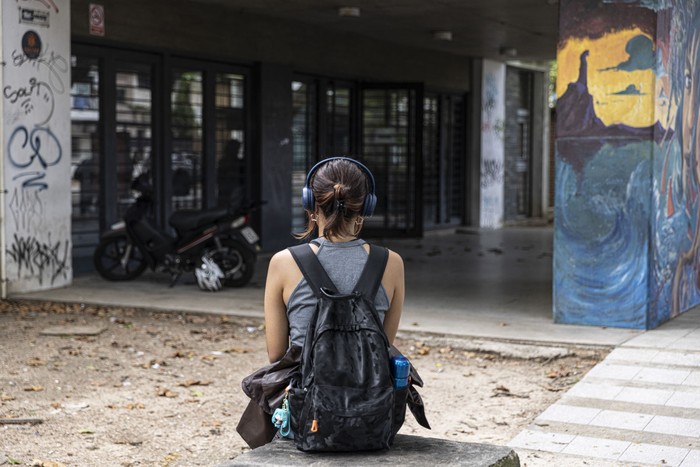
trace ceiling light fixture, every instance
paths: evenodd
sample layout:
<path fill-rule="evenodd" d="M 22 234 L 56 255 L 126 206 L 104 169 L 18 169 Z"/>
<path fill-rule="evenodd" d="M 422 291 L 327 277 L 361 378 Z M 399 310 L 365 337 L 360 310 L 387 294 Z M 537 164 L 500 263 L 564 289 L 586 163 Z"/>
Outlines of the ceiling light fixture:
<path fill-rule="evenodd" d="M 433 33 L 433 37 L 435 40 L 448 41 L 452 41 L 453 39 L 453 35 L 452 31 L 445 30 L 441 30 L 439 31 L 434 31 Z"/>
<path fill-rule="evenodd" d="M 504 47 L 500 47 L 499 52 L 501 56 L 510 57 L 516 57 L 518 54 L 518 50 L 514 47 L 502 46 Z"/>
<path fill-rule="evenodd" d="M 343 17 L 360 17 L 361 12 L 359 7 L 352 7 L 346 6 L 344 7 L 339 7 L 337 11 L 338 11 L 338 16 Z"/>

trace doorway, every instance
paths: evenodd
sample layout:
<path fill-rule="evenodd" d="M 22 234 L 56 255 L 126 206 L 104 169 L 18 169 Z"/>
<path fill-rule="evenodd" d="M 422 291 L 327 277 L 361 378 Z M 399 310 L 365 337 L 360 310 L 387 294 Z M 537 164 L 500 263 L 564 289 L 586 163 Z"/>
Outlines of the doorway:
<path fill-rule="evenodd" d="M 423 112 L 423 214 L 424 229 L 429 230 L 462 225 L 464 217 L 464 202 L 466 155 L 466 109 L 464 96 L 434 93 L 427 93 L 424 99 Z"/>
<path fill-rule="evenodd" d="M 205 209 L 220 206 L 235 207 L 250 203 L 252 166 L 248 130 L 250 123 L 248 98 L 249 72 L 247 68 L 151 53 L 146 53 L 74 44 L 72 60 L 73 80 L 71 92 L 72 158 L 72 182 L 73 262 L 76 273 L 92 270 L 92 254 L 102 233 L 122 218 L 135 199 L 132 184 L 136 179 L 152 187 L 154 200 L 153 221 L 162 228 L 168 229 L 167 220 L 173 211 L 181 209 Z"/>

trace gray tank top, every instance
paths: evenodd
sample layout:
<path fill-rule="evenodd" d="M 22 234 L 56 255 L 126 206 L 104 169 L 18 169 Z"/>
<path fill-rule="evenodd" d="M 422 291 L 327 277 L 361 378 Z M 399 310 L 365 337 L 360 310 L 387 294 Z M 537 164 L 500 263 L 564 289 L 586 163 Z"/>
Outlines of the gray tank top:
<path fill-rule="evenodd" d="M 368 257 L 368 253 L 362 248 L 366 241 L 358 239 L 347 242 L 331 242 L 319 237 L 315 242 L 320 243 L 317 256 L 324 269 L 340 293 L 345 294 L 352 293 L 359 279 Z M 317 300 L 306 279 L 303 277 L 290 296 L 287 305 L 287 313 L 291 344 L 302 346 L 304 341 L 309 322 L 314 311 Z M 389 300 L 385 289 L 381 284 L 375 299 L 375 305 L 382 323 L 389 306 Z"/>

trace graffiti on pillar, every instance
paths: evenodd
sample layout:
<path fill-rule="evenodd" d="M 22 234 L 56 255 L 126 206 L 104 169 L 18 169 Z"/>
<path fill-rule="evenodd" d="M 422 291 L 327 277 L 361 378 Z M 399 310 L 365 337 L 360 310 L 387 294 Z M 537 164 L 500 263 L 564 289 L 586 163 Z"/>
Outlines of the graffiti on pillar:
<path fill-rule="evenodd" d="M 504 131 L 505 109 L 505 64 L 484 59 L 482 84 L 483 90 L 481 116 L 481 146 L 482 150 L 480 174 L 480 227 L 496 228 L 502 225 L 504 205 L 503 199 L 504 195 L 503 179 L 504 175 Z"/>
<path fill-rule="evenodd" d="M 487 159 L 485 159 L 482 164 L 481 179 L 480 183 L 482 188 L 486 189 L 492 186 L 496 186 L 503 183 L 504 170 L 504 166 L 502 161 Z"/>
<path fill-rule="evenodd" d="M 494 71 L 485 73 L 484 86 L 484 92 L 482 110 L 483 110 L 482 129 L 482 133 L 491 133 L 497 138 L 503 138 L 505 125 L 504 119 L 502 115 L 499 111 L 499 106 L 504 105 L 504 90 L 500 74 Z"/>
<path fill-rule="evenodd" d="M 37 121 L 36 126 L 42 126 L 48 123 L 52 117 L 55 109 L 55 96 L 52 87 L 47 83 L 31 77 L 25 85 L 14 87 L 10 85 L 4 87 L 3 92 L 3 96 L 6 101 L 6 105 L 12 106 L 15 111 L 14 116 L 10 119 L 9 123 L 14 123 L 24 117 L 33 114 Z"/>
<path fill-rule="evenodd" d="M 40 191 L 36 190 L 26 190 L 21 188 L 15 187 L 9 197 L 9 210 L 13 225 L 16 231 L 33 231 L 37 232 L 45 230 L 44 215 L 44 202 L 40 195 Z"/>
<path fill-rule="evenodd" d="M 47 240 L 41 240 L 34 237 L 20 237 L 16 234 L 9 244 L 7 252 L 9 258 L 17 264 L 19 275 L 26 274 L 37 278 L 42 285 L 45 279 L 52 286 L 59 277 L 68 278 L 68 261 L 70 254 L 70 242 L 66 240 L 52 241 L 50 231 Z"/>
<path fill-rule="evenodd" d="M 696 132 L 700 101 L 700 2 L 691 0 L 654 2 L 621 0 L 587 1 L 562 1 L 561 35 L 558 50 L 556 184 L 554 302 L 557 321 L 650 329 L 700 303 L 700 132 Z"/>
<path fill-rule="evenodd" d="M 1 0 L 3 4 L 2 29 L 2 46 L 4 59 L 2 88 L 4 138 L 2 142 L 3 174 L 6 189 L 5 206 L 8 217 L 2 227 L 5 231 L 6 274 L 9 292 L 34 290 L 67 284 L 71 278 L 70 243 L 70 198 L 71 194 L 70 161 L 66 156 L 70 149 L 70 64 L 67 58 L 70 54 L 70 2 L 66 0 Z"/>
<path fill-rule="evenodd" d="M 50 129 L 37 126 L 30 131 L 23 125 L 14 129 L 9 138 L 7 149 L 7 159 L 14 168 L 22 170 L 17 174 L 13 176 L 13 180 L 22 180 L 22 188 L 29 188 L 33 187 L 42 190 L 48 188 L 48 182 L 45 181 L 47 169 L 58 164 L 62 157 L 62 150 L 60 142 L 56 136 Z"/>

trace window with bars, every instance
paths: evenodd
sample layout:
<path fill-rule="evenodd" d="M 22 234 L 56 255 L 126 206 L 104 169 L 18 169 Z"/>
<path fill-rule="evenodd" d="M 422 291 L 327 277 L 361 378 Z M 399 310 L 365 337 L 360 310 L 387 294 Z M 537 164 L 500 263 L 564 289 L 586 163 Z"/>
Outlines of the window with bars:
<path fill-rule="evenodd" d="M 216 155 L 216 182 L 217 204 L 235 209 L 249 203 L 251 185 L 249 181 L 251 166 L 250 155 L 246 150 L 246 128 L 244 92 L 245 86 L 245 76 L 231 73 L 217 73 L 215 84 L 216 133 L 215 137 Z"/>
<path fill-rule="evenodd" d="M 352 112 L 352 96 L 353 90 L 350 86 L 346 85 L 329 82 L 327 86 L 326 97 L 326 111 L 327 115 L 326 122 L 326 149 L 323 156 L 347 156 L 352 154 L 353 117 Z"/>
<path fill-rule="evenodd" d="M 464 97 L 446 94 L 429 94 L 424 98 L 423 115 L 423 201 L 424 227 L 428 229 L 461 224 L 463 218 L 464 200 L 464 169 L 466 165 L 466 129 Z"/>
<path fill-rule="evenodd" d="M 378 188 L 378 205 L 374 215 L 365 221 L 365 226 L 369 229 L 402 231 L 407 233 L 416 227 L 416 169 L 415 165 L 416 141 L 416 90 L 408 88 L 385 89 L 364 89 L 362 103 L 362 149 L 363 160 L 373 171 Z"/>
<path fill-rule="evenodd" d="M 71 174 L 72 232 L 73 254 L 74 258 L 90 258 L 99 240 L 101 203 L 100 187 L 102 158 L 100 148 L 99 120 L 100 116 L 99 98 L 100 86 L 99 74 L 100 68 L 99 59 L 90 57 L 72 56 L 71 118 Z M 81 262 L 73 261 L 76 265 Z"/>
<path fill-rule="evenodd" d="M 121 219 L 130 205 L 135 201 L 131 189 L 132 182 L 136 177 L 144 176 L 152 186 L 153 181 L 152 166 L 152 91 L 151 87 L 152 67 L 146 64 L 128 63 L 120 63 L 117 68 L 116 75 L 116 146 L 117 204 L 117 216 Z"/>
<path fill-rule="evenodd" d="M 317 83 L 310 79 L 306 81 L 297 80 L 292 82 L 292 150 L 293 154 L 292 169 L 292 232 L 297 233 L 303 231 L 306 226 L 306 216 L 300 201 L 302 189 L 304 185 L 307 172 L 316 160 L 317 108 Z"/>
<path fill-rule="evenodd" d="M 201 209 L 203 205 L 203 123 L 202 119 L 203 103 L 203 76 L 201 71 L 175 69 L 172 76 L 171 95 L 171 129 L 172 145 L 171 162 L 172 184 L 171 209 L 174 211 L 180 209 Z"/>

